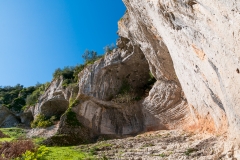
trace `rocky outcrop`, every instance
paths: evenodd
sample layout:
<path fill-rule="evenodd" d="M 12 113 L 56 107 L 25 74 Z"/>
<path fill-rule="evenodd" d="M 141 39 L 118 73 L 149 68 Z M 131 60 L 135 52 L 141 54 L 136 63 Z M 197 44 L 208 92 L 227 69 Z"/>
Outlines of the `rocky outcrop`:
<path fill-rule="evenodd" d="M 79 117 L 79 121 L 85 126 L 92 129 L 95 133 L 102 135 L 114 135 L 118 136 L 125 135 L 136 134 L 144 130 L 144 119 L 143 114 L 141 109 L 141 105 L 138 104 L 140 103 L 133 103 L 129 104 L 127 103 L 121 104 L 117 104 L 113 102 L 108 102 L 99 100 L 95 98 L 90 98 L 89 96 L 89 98 L 73 108 L 73 111 L 75 111 Z"/>
<path fill-rule="evenodd" d="M 89 66 L 85 69 L 79 74 L 79 94 L 82 94 L 94 97 L 103 100 L 107 100 L 105 101 L 111 100 L 114 96 L 118 94 L 121 87 L 126 83 L 136 92 L 142 92 L 143 87 L 148 80 L 149 76 L 149 71 L 148 64 L 146 60 L 144 55 L 140 49 L 138 45 L 132 44 L 129 40 L 125 38 L 121 38 L 118 42 L 118 48 L 110 52 L 106 53 L 106 56 L 99 61 Z"/>
<path fill-rule="evenodd" d="M 158 122 L 162 124 L 166 128 L 170 129 L 179 128 L 187 128 L 187 127 L 195 124 L 194 121 L 191 110 L 185 97 L 180 83 L 176 75 L 173 64 L 172 59 L 167 47 L 161 39 L 157 38 L 158 35 L 154 31 L 147 28 L 148 26 L 136 18 L 134 13 L 132 16 L 129 10 L 118 23 L 119 27 L 119 31 L 118 32 L 120 36 L 130 39 L 131 42 L 139 45 L 148 62 L 151 72 L 157 80 L 149 95 L 144 101 L 143 105 L 145 109 L 158 118 Z M 128 8 L 128 2 L 127 5 Z"/>
<path fill-rule="evenodd" d="M 38 102 L 37 104 L 30 109 L 35 117 L 36 115 L 41 114 L 42 114 L 47 117 L 56 116 L 61 116 L 67 109 L 69 105 L 69 100 L 71 96 L 71 92 L 73 95 L 73 92 L 69 91 L 72 89 L 64 89 L 62 86 L 63 79 L 61 76 L 60 78 L 54 79 L 51 83 L 51 84 L 46 90 L 43 95 L 39 97 Z"/>
<path fill-rule="evenodd" d="M 180 111 L 185 118 L 193 119 L 194 124 L 188 124 L 188 129 L 199 130 L 206 130 L 213 133 L 222 133 L 228 131 L 233 137 L 239 140 L 239 136 L 236 136 L 240 129 L 239 96 L 239 86 L 240 80 L 239 73 L 239 46 L 240 36 L 239 32 L 240 14 L 240 3 L 234 0 L 227 1 L 207 0 L 196 1 L 186 0 L 187 1 L 175 0 L 166 1 L 162 0 L 123 0 L 127 8 L 127 12 L 123 18 L 119 21 L 119 34 L 125 38 L 129 38 L 137 44 L 140 44 L 142 50 L 150 65 L 151 70 L 157 79 L 171 80 L 178 84 L 173 73 L 176 73 L 190 107 L 179 107 Z"/>
<path fill-rule="evenodd" d="M 13 127 L 20 123 L 18 119 L 9 109 L 5 107 L 0 105 L 0 127 L 4 128 Z"/>
<path fill-rule="evenodd" d="M 119 27 L 118 33 L 120 37 L 117 43 L 117 48 L 109 52 L 102 58 L 93 64 L 86 66 L 84 70 L 79 73 L 78 86 L 73 86 L 66 88 L 62 88 L 63 78 L 54 79 L 44 94 L 39 98 L 39 102 L 31 110 L 34 116 L 38 114 L 43 114 L 48 117 L 64 114 L 61 118 L 58 134 L 72 134 L 78 137 L 85 136 L 89 140 L 100 135 L 111 135 L 120 136 L 138 133 L 144 131 L 162 129 L 184 129 L 194 131 L 205 131 L 217 134 L 228 132 L 235 138 L 240 139 L 236 134 L 240 129 L 240 116 L 238 104 L 240 98 L 238 94 L 239 90 L 238 84 L 240 71 L 239 66 L 240 61 L 238 53 L 240 36 L 238 27 L 240 22 L 239 3 L 233 0 L 226 2 L 213 0 L 209 1 L 175 0 L 166 1 L 162 0 L 123 0 L 128 10 L 118 23 Z M 70 99 L 78 101 L 68 109 L 75 113 L 80 126 L 72 128 L 65 123 L 67 120 L 66 111 L 70 103 Z M 150 84 L 151 73 L 157 81 Z"/>
<path fill-rule="evenodd" d="M 120 38 L 118 41 L 118 47 L 112 51 L 108 52 L 103 58 L 95 62 L 94 64 L 86 66 L 84 70 L 79 73 L 78 88 L 72 89 L 69 87 L 65 89 L 62 86 L 63 78 L 56 79 L 52 81 L 50 86 L 40 98 L 38 103 L 31 109 L 34 116 L 41 114 L 49 117 L 58 114 L 63 114 L 69 105 L 70 99 L 75 100 L 74 102 L 72 101 L 70 110 L 74 112 L 78 121 L 80 122 L 81 126 L 71 127 L 66 122 L 67 117 L 66 115 L 68 111 L 62 116 L 60 126 L 57 134 L 74 135 L 78 137 L 82 136 L 89 140 L 86 135 L 91 135 L 92 138 L 100 135 L 105 136 L 117 137 L 127 135 L 133 135 L 148 130 L 165 129 L 168 127 L 162 124 L 155 116 L 156 115 L 143 107 L 143 102 L 149 91 L 153 85 L 153 77 L 151 77 L 148 62 L 139 47 L 140 46 L 133 43 L 126 38 Z M 178 103 L 178 99 L 172 103 Z M 78 90 L 77 96 L 76 94 L 76 90 Z"/>

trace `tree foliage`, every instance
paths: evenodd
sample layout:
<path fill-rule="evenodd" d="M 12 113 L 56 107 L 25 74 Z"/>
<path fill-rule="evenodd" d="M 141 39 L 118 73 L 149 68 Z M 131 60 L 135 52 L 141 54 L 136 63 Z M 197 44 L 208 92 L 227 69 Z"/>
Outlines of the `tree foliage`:
<path fill-rule="evenodd" d="M 86 49 L 83 55 L 82 56 L 82 57 L 85 61 L 85 63 L 89 61 L 91 61 L 97 59 L 98 55 L 97 57 L 97 52 L 88 50 L 89 49 Z"/>
<path fill-rule="evenodd" d="M 105 53 L 108 53 L 114 51 L 112 50 L 116 48 L 116 47 L 113 43 L 110 45 L 106 45 L 104 48 Z"/>
<path fill-rule="evenodd" d="M 45 90 L 45 86 L 46 86 L 50 83 L 42 84 L 37 83 L 35 86 L 25 87 L 22 86 L 24 85 L 17 84 L 17 85 L 12 87 L 10 86 L 0 87 L 0 104 L 1 104 L 6 107 L 13 111 L 19 112 L 20 111 L 24 108 L 25 105 L 33 105 L 36 100 L 39 96 L 40 95 L 39 90 L 43 91 L 41 93 Z M 31 103 L 28 102 L 32 101 L 31 102 Z M 36 91 L 37 90 L 39 91 Z"/>

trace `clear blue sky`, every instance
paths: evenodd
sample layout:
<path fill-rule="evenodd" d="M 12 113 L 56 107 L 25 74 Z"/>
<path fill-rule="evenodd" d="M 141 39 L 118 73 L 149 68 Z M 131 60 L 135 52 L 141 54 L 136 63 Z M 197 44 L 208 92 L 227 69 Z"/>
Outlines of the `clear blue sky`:
<path fill-rule="evenodd" d="M 125 11 L 125 7 L 122 0 L 0 0 L 0 86 L 13 85 L 19 83 L 25 86 L 35 85 L 37 82 L 44 83 L 52 80 L 52 74 L 57 67 L 63 68 L 65 66 L 73 66 L 84 62 L 81 56 L 85 49 L 94 50 L 99 53 L 103 53 L 103 47 L 108 44 L 115 43 L 118 37 L 117 33 L 117 22 L 123 15 Z"/>

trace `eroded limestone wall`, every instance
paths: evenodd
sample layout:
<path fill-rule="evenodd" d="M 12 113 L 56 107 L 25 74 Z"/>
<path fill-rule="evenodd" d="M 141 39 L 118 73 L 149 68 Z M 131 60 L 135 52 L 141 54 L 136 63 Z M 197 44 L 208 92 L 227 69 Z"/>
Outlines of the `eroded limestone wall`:
<path fill-rule="evenodd" d="M 240 127 L 240 114 L 239 105 L 240 97 L 239 92 L 240 76 L 239 72 L 240 54 L 239 50 L 240 34 L 239 25 L 240 27 L 240 2 L 236 0 L 231 0 L 227 1 L 221 0 L 199 0 L 195 1 L 189 0 L 123 0 L 127 8 L 127 13 L 119 23 L 119 34 L 124 37 L 130 37 L 137 43 L 141 44 L 141 48 L 148 60 L 150 65 L 153 65 L 156 71 L 160 68 L 170 68 L 168 67 L 163 67 L 155 61 L 162 61 L 160 55 L 162 50 L 152 52 L 145 49 L 151 47 L 153 51 L 155 46 L 147 47 L 150 40 L 141 36 L 141 31 L 146 34 L 155 42 L 161 46 L 166 47 L 170 54 L 173 64 L 175 72 L 179 80 L 185 95 L 188 101 L 191 112 L 196 123 L 191 129 L 197 130 L 198 129 L 216 133 L 228 131 L 234 138 L 239 133 Z M 168 79 L 172 76 L 166 73 L 164 77 Z M 155 74 L 159 76 L 164 74 Z"/>

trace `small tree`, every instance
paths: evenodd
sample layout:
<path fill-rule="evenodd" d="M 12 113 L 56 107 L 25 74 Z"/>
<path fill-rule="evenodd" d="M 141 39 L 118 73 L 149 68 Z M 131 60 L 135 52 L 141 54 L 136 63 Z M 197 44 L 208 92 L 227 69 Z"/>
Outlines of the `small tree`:
<path fill-rule="evenodd" d="M 96 60 L 98 56 L 97 57 L 97 52 L 88 50 L 87 48 L 82 56 L 83 59 L 84 57 L 85 63 L 87 62 Z"/>
<path fill-rule="evenodd" d="M 62 72 L 63 71 L 59 68 L 58 68 L 54 71 L 53 76 L 55 78 L 56 78 L 60 76 Z"/>
<path fill-rule="evenodd" d="M 117 48 L 116 47 L 113 43 L 110 45 L 108 45 L 104 47 L 105 54 L 106 53 L 113 51 L 113 49 Z"/>

